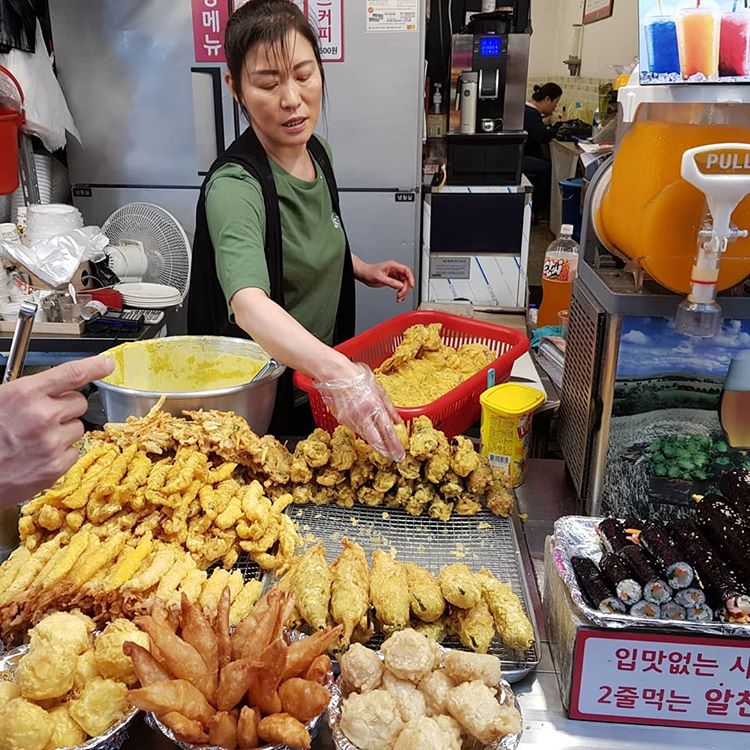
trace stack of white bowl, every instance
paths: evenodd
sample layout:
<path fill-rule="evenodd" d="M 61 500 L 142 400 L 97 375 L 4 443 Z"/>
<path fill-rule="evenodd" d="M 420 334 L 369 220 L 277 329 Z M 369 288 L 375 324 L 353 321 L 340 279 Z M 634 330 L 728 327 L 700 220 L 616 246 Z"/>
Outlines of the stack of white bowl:
<path fill-rule="evenodd" d="M 57 235 L 64 234 L 76 229 L 80 229 L 83 225 L 83 219 L 78 209 L 71 205 L 63 204 L 37 204 L 28 206 L 27 213 L 27 223 L 24 238 L 29 245 L 48 239 Z"/>

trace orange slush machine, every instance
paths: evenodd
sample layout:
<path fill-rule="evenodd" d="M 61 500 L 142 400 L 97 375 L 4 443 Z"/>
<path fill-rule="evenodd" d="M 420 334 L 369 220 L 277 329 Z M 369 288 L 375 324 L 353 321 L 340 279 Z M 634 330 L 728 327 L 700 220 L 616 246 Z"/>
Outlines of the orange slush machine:
<path fill-rule="evenodd" d="M 640 86 L 637 68 L 627 85 L 620 89 L 617 140 L 614 156 L 599 169 L 589 185 L 585 201 L 579 270 L 571 304 L 560 422 L 560 443 L 571 476 L 590 513 L 613 510 L 606 476 L 613 457 L 608 442 L 618 379 L 622 374 L 621 350 L 624 331 L 633 329 L 633 321 L 665 318 L 679 347 L 681 334 L 691 347 L 708 347 L 727 321 L 750 321 L 750 298 L 742 287 L 750 272 L 750 86 L 728 84 Z"/>

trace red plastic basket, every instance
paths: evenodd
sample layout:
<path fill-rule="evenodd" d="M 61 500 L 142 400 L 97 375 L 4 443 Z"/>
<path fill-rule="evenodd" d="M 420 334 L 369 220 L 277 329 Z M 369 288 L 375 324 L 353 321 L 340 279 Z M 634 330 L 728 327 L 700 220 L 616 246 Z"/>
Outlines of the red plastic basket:
<path fill-rule="evenodd" d="M 0 195 L 13 193 L 18 187 L 19 183 L 18 154 L 18 132 L 24 123 L 25 119 L 23 108 L 24 100 L 23 90 L 17 80 L 7 68 L 0 66 L 0 74 L 8 78 L 18 91 L 20 102 L 18 112 L 14 109 L 0 105 Z"/>
<path fill-rule="evenodd" d="M 514 361 L 529 350 L 529 340 L 525 335 L 516 330 L 459 316 L 433 311 L 413 311 L 399 315 L 344 342 L 334 348 L 356 362 L 362 362 L 374 369 L 393 353 L 402 340 L 405 329 L 417 324 L 442 323 L 441 337 L 444 343 L 455 348 L 471 343 L 482 343 L 497 354 L 497 358 L 484 368 L 438 399 L 423 406 L 397 409 L 404 421 L 409 421 L 420 415 L 428 416 L 436 427 L 444 432 L 449 438 L 462 433 L 478 419 L 480 414 L 479 396 L 487 388 L 487 371 L 494 367 L 496 384 L 509 380 Z M 308 394 L 316 425 L 331 432 L 338 424 L 315 389 L 310 377 L 296 371 L 294 378 L 295 385 Z"/>

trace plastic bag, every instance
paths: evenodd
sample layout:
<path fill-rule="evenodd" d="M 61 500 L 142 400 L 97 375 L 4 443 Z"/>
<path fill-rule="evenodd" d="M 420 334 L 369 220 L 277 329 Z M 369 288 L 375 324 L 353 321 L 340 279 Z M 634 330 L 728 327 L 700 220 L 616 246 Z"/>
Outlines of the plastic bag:
<path fill-rule="evenodd" d="M 405 450 L 394 429 L 394 423 L 402 422 L 388 395 L 375 379 L 373 373 L 365 364 L 357 363 L 362 372 L 357 377 L 314 384 L 329 410 L 340 423 L 358 434 L 382 455 L 398 462 L 404 459 Z"/>
<path fill-rule="evenodd" d="M 83 261 L 100 262 L 105 256 L 104 249 L 110 242 L 98 226 L 88 226 L 41 240 L 28 247 L 19 241 L 0 241 L 0 254 L 22 265 L 45 283 L 54 288 L 68 284 Z"/>

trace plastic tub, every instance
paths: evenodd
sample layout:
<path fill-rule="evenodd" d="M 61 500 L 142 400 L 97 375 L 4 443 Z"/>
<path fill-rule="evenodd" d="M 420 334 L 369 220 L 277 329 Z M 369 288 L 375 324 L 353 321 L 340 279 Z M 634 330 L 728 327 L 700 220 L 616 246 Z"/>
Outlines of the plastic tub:
<path fill-rule="evenodd" d="M 398 408 L 398 413 L 407 422 L 421 415 L 427 415 L 436 427 L 450 437 L 460 434 L 477 421 L 480 415 L 479 397 L 486 387 L 488 370 L 495 369 L 495 383 L 509 380 L 513 362 L 529 350 L 529 339 L 520 331 L 455 315 L 433 311 L 412 311 L 397 316 L 362 333 L 335 347 L 354 361 L 365 363 L 374 370 L 393 353 L 402 340 L 405 329 L 417 324 L 442 323 L 441 337 L 444 343 L 455 348 L 471 343 L 482 343 L 497 354 L 497 358 L 487 366 L 435 401 L 420 407 Z M 316 425 L 331 432 L 338 424 L 315 389 L 311 378 L 297 371 L 294 376 L 295 385 L 308 394 Z"/>
<path fill-rule="evenodd" d="M 522 484 L 526 476 L 528 450 L 531 435 L 532 415 L 546 400 L 545 395 L 536 389 L 528 386 L 515 383 L 505 383 L 489 389 L 480 396 L 482 410 L 481 429 L 481 453 L 488 458 L 492 468 L 504 471 L 511 479 L 514 487 Z"/>

